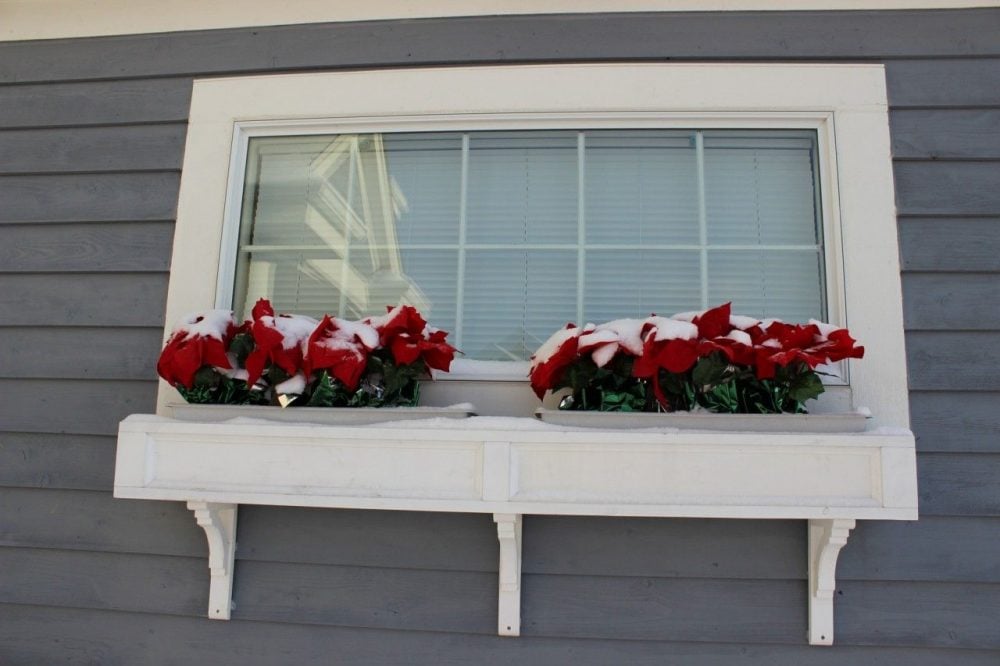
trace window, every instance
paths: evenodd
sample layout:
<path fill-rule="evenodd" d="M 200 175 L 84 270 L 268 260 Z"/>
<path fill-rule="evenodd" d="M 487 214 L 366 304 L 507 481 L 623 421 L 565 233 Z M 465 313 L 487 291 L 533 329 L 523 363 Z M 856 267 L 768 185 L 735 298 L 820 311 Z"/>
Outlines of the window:
<path fill-rule="evenodd" d="M 523 359 L 541 338 L 562 323 L 696 308 L 729 299 L 742 312 L 799 319 L 814 316 L 849 326 L 870 351 L 849 377 L 856 401 L 896 425 L 908 423 L 897 247 L 883 69 L 872 65 L 605 64 L 382 70 L 203 80 L 195 83 L 182 182 L 167 317 L 171 321 L 190 309 L 235 305 L 236 309 L 268 290 L 282 308 L 359 315 L 391 296 L 430 306 L 433 322 L 461 337 L 461 345 L 477 359 Z M 643 269 L 663 278 L 623 292 L 622 268 L 634 270 L 637 253 Z M 513 330 L 498 330 L 490 318 L 516 321 Z"/>
<path fill-rule="evenodd" d="M 738 313 L 797 321 L 827 318 L 816 131 L 800 130 L 577 130 L 413 132 L 256 137 L 249 140 L 234 288 L 233 308 L 245 318 L 258 298 L 268 297 L 278 310 L 318 316 L 328 312 L 353 319 L 384 312 L 385 305 L 404 302 L 415 306 L 436 325 L 452 332 L 454 344 L 471 360 L 524 361 L 553 332 L 569 321 L 594 322 L 702 309 L 731 299 Z"/>

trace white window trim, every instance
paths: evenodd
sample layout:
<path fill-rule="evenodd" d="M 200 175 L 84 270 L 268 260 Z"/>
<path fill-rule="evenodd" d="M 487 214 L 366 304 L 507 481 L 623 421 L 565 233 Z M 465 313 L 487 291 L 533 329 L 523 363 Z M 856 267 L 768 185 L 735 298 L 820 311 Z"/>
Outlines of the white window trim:
<path fill-rule="evenodd" d="M 166 318 L 169 326 L 187 311 L 228 305 L 235 248 L 232 219 L 238 221 L 247 140 L 254 135 L 376 131 L 591 127 L 808 128 L 818 131 L 821 155 L 821 181 L 831 322 L 847 325 L 868 350 L 864 361 L 850 365 L 855 404 L 872 409 L 877 425 L 909 427 L 900 279 L 884 69 L 881 65 L 700 64 L 615 64 L 502 66 L 360 71 L 195 80 L 180 192 Z M 161 381 L 159 408 L 177 399 L 174 391 Z"/>

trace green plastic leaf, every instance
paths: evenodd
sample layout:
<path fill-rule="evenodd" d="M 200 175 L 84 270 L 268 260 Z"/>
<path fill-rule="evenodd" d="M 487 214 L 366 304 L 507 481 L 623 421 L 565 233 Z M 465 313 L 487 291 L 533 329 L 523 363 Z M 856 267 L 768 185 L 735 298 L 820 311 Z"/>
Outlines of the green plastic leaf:
<path fill-rule="evenodd" d="M 239 367 L 245 367 L 246 359 L 254 349 L 255 345 L 252 336 L 248 333 L 241 333 L 233 337 L 230 343 L 228 351 L 235 355 Z"/>
<path fill-rule="evenodd" d="M 810 399 L 814 399 L 824 392 L 825 389 L 819 376 L 813 372 L 809 372 L 798 375 L 793 379 L 788 392 L 788 396 L 799 403 L 803 403 Z"/>
<path fill-rule="evenodd" d="M 313 383 L 311 394 L 305 406 L 316 407 L 332 407 L 334 404 L 336 393 L 333 380 L 327 371 L 324 370 L 318 379 Z"/>
<path fill-rule="evenodd" d="M 697 386 L 709 386 L 722 382 L 725 378 L 726 372 L 729 364 L 721 354 L 714 353 L 699 360 L 695 365 L 692 372 L 692 379 Z"/>

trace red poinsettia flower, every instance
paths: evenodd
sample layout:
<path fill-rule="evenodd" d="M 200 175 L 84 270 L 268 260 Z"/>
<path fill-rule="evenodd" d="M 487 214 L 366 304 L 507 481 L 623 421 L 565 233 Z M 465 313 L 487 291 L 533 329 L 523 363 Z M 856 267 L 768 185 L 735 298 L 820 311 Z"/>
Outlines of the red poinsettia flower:
<path fill-rule="evenodd" d="M 359 322 L 349 322 L 325 315 L 323 319 L 308 338 L 303 366 L 306 375 L 318 370 L 326 370 L 349 390 L 354 391 L 357 387 L 366 367 L 369 353 L 379 345 L 379 333 L 372 327 Z"/>
<path fill-rule="evenodd" d="M 637 378 L 650 380 L 655 398 L 665 408 L 669 408 L 669 402 L 663 393 L 659 381 L 659 370 L 664 369 L 672 373 L 683 373 L 690 369 L 699 359 L 698 342 L 698 327 L 693 323 L 669 318 L 653 316 L 647 319 L 644 326 L 644 346 L 642 354 L 634 362 L 632 375 Z"/>
<path fill-rule="evenodd" d="M 401 365 L 408 365 L 422 357 L 429 368 L 445 371 L 449 370 L 452 361 L 457 350 L 445 341 L 448 332 L 436 330 L 432 332 L 426 331 L 418 335 L 407 332 L 398 333 L 391 342 L 390 350 L 395 361 Z"/>
<path fill-rule="evenodd" d="M 708 340 L 699 341 L 699 356 L 705 356 L 715 351 L 722 352 L 730 363 L 745 365 L 752 365 L 755 359 L 753 344 L 750 335 L 743 331 L 735 329 L 725 335 Z"/>
<path fill-rule="evenodd" d="M 412 336 L 422 336 L 427 324 L 421 315 L 412 305 L 399 305 L 394 307 L 387 305 L 387 314 L 377 317 L 370 317 L 362 321 L 373 327 L 379 333 L 380 345 L 386 348 L 391 348 L 396 337 L 404 333 L 408 333 Z"/>
<path fill-rule="evenodd" d="M 778 321 L 767 322 L 747 330 L 754 340 L 754 363 L 758 379 L 773 379 L 777 367 L 800 361 L 813 368 L 825 363 L 835 362 L 847 358 L 862 358 L 864 353 L 864 347 L 857 347 L 847 331 L 812 319 L 808 324 L 788 324 Z"/>
<path fill-rule="evenodd" d="M 642 332 L 644 324 L 644 320 L 632 319 L 619 319 L 595 326 L 591 324 L 587 325 L 580 334 L 578 344 L 578 354 L 583 355 L 589 354 L 597 367 L 605 367 L 620 351 L 630 356 L 640 356 L 643 352 Z"/>
<path fill-rule="evenodd" d="M 568 323 L 566 327 L 556 332 L 532 355 L 529 375 L 531 387 L 539 399 L 543 398 L 546 391 L 552 389 L 561 379 L 569 365 L 577 358 L 578 340 L 581 330 L 574 324 Z"/>
<path fill-rule="evenodd" d="M 864 346 L 856 346 L 856 341 L 850 335 L 848 330 L 811 319 L 810 324 L 815 325 L 819 331 L 814 344 L 811 348 L 812 353 L 823 354 L 827 357 L 827 362 L 836 362 L 848 358 L 863 358 L 865 350 Z"/>
<path fill-rule="evenodd" d="M 276 315 L 269 301 L 260 298 L 252 310 L 253 321 L 250 331 L 256 347 L 248 356 L 245 363 L 248 374 L 247 383 L 251 385 L 255 384 L 269 364 L 277 365 L 290 376 L 296 374 L 302 367 L 305 343 L 318 324 L 313 318 L 297 315 Z"/>
<path fill-rule="evenodd" d="M 157 363 L 157 373 L 172 386 L 180 384 L 189 389 L 193 386 L 195 373 L 204 366 L 211 366 L 230 371 L 232 366 L 226 352 L 229 344 L 238 329 L 231 312 L 226 310 L 211 310 L 191 314 L 183 317 L 168 340 Z"/>
<path fill-rule="evenodd" d="M 731 315 L 731 303 L 728 302 L 717 307 L 707 310 L 694 318 L 693 322 L 698 328 L 699 336 L 704 339 L 711 339 L 725 337 L 733 328 L 730 323 Z"/>
<path fill-rule="evenodd" d="M 673 373 L 685 372 L 692 367 L 698 358 L 698 328 L 694 323 L 669 318 L 653 316 L 645 320 L 643 330 L 644 344 L 642 354 L 633 367 L 633 375 L 637 377 L 653 377 L 656 373 L 654 369 L 664 368 Z"/>
<path fill-rule="evenodd" d="M 396 363 L 402 365 L 408 365 L 422 358 L 430 369 L 448 371 L 457 349 L 446 342 L 447 332 L 428 327 L 426 321 L 414 307 L 407 305 L 387 307 L 387 314 L 379 317 L 371 317 L 363 321 L 378 331 L 381 347 L 389 349 Z"/>

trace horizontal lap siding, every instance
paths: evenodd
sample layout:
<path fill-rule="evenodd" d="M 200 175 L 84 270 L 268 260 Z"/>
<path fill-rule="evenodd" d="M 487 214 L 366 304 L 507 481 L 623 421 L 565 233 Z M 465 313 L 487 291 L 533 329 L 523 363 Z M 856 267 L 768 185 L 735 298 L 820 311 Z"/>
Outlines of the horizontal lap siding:
<path fill-rule="evenodd" d="M 4 154 L 4 161 L 0 165 L 0 175 L 35 173 L 180 170 L 186 126 L 180 122 L 161 125 L 143 125 L 84 128 L 80 127 L 52 129 L 0 130 L 0 154 Z"/>
<path fill-rule="evenodd" d="M 49 274 L 95 272 L 130 272 L 167 273 L 174 226 L 172 221 L 151 221 L 147 222 L 104 222 L 29 224 L 0 224 L 0 275 L 7 273 L 45 273 Z"/>
<path fill-rule="evenodd" d="M 26 175 L 0 175 L 0 198 L 6 202 L 0 210 L 0 224 L 19 223 L 134 221 L 153 220 L 172 220 L 175 215 L 180 174 L 174 171 L 131 173 L 97 173 Z"/>
<path fill-rule="evenodd" d="M 586 663 L 656 666 L 672 662 L 693 666 L 718 666 L 736 664 L 747 666 L 843 666 L 882 666 L 887 663 L 911 666 L 995 666 L 995 651 L 898 648 L 894 647 L 818 649 L 806 646 L 718 644 L 522 637 L 516 640 L 487 635 L 392 631 L 250 621 L 210 622 L 195 618 L 32 606 L 0 607 L 10 637 L 5 656 L 19 664 L 47 663 L 53 654 L 67 654 L 66 644 L 71 645 L 72 663 L 110 665 L 211 663 L 220 666 L 271 666 L 284 663 L 411 664 L 420 659 L 437 666 L 500 665 L 545 666 Z"/>
<path fill-rule="evenodd" d="M 112 491 L 116 440 L 112 435 L 97 435 L 3 432 L 0 436 L 0 487 L 56 488 L 65 489 Z"/>
<path fill-rule="evenodd" d="M 1000 231 L 1000 10 L 963 11 L 495 17 L 247 29 L 0 45 L 0 407 L 0 659 L 3 663 L 224 664 L 337 663 L 531 664 L 662 663 L 671 656 L 688 664 L 994 664 L 1000 645 L 994 625 L 1000 603 L 1000 385 L 998 379 Z M 176 200 L 192 77 L 398 65 L 599 60 L 765 60 L 886 62 L 891 111 L 913 427 L 918 438 L 921 521 L 860 523 L 841 556 L 836 607 L 837 647 L 821 650 L 805 646 L 805 527 L 801 521 L 708 521 L 529 516 L 525 519 L 523 637 L 495 637 L 496 537 L 489 516 L 250 507 L 240 509 L 233 622 L 203 620 L 208 576 L 204 535 L 181 503 L 114 500 L 110 494 L 117 422 L 127 414 L 152 410 Z"/>
<path fill-rule="evenodd" d="M 29 128 L 78 128 L 96 125 L 105 126 L 163 122 L 186 123 L 190 104 L 191 90 L 191 78 L 53 83 L 45 84 L 0 86 L 0 126 L 6 130 Z M 47 55 L 42 55 L 44 66 L 56 64 L 52 60 L 52 45 L 41 46 Z M 94 63 L 97 67 L 106 65 L 105 59 L 101 58 Z M 10 45 L 0 44 L 0 50 L 9 50 Z M 16 65 L 20 69 L 26 66 L 23 61 Z M 0 56 L 0 63 L 7 59 Z"/>
<path fill-rule="evenodd" d="M 873 12 L 864 14 L 835 12 L 642 14 L 480 17 L 276 27 L 68 41 L 61 45 L 61 58 L 52 59 L 46 43 L 0 43 L 0 83 L 175 76 L 179 74 L 229 74 L 280 70 L 488 62 L 617 59 L 806 59 L 1000 56 L 1000 20 L 992 9 L 960 12 Z"/>

